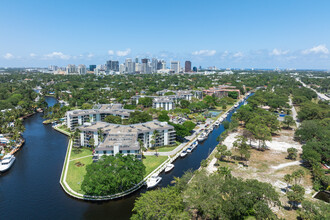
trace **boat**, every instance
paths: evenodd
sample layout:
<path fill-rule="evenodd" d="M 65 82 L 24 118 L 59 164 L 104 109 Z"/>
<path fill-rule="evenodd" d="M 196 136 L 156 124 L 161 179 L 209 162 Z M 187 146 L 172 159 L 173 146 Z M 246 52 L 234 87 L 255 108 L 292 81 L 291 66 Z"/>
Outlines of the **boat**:
<path fill-rule="evenodd" d="M 218 122 L 217 120 L 214 124 L 215 126 L 219 126 L 220 124 L 219 120 Z"/>
<path fill-rule="evenodd" d="M 197 139 L 199 141 L 204 141 L 206 137 L 203 132 Z"/>
<path fill-rule="evenodd" d="M 193 150 L 195 147 L 197 147 L 198 143 L 196 140 L 191 146 Z"/>
<path fill-rule="evenodd" d="M 183 151 L 182 151 L 180 155 L 181 157 L 185 157 L 187 155 L 187 151 L 185 150 Z"/>
<path fill-rule="evenodd" d="M 156 175 L 154 175 L 150 177 L 147 181 L 147 188 L 150 189 L 156 186 L 162 179 L 162 178 Z"/>
<path fill-rule="evenodd" d="M 174 164 L 167 164 L 166 168 L 165 169 L 165 173 L 170 171 L 174 168 Z"/>
<path fill-rule="evenodd" d="M 189 153 L 191 153 L 193 149 L 190 147 L 188 147 L 186 151 Z"/>
<path fill-rule="evenodd" d="M 10 154 L 8 154 L 4 156 L 0 163 L 0 172 L 4 172 L 8 170 L 13 164 L 15 160 L 16 159 L 14 155 Z"/>
<path fill-rule="evenodd" d="M 233 106 L 236 108 L 240 105 L 237 103 Z"/>

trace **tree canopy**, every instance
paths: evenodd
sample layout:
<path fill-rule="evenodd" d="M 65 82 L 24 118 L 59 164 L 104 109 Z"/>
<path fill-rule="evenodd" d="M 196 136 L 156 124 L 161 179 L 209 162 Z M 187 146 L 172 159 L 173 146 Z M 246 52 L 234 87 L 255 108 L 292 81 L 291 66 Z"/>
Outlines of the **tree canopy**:
<path fill-rule="evenodd" d="M 110 195 L 128 190 L 136 184 L 143 180 L 145 172 L 145 167 L 141 160 L 137 160 L 133 155 L 124 156 L 121 154 L 117 154 L 114 156 L 103 156 L 98 162 L 87 165 L 86 170 L 87 172 L 82 183 L 81 187 L 84 192 L 88 195 L 94 195 L 99 196 Z"/>

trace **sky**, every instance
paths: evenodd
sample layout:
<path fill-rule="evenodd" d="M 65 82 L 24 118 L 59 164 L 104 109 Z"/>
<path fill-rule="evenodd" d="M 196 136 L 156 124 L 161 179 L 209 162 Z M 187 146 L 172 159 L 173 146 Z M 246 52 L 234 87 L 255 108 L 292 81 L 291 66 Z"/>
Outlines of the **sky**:
<path fill-rule="evenodd" d="M 96 0 L 0 0 L 0 67 L 46 67 L 50 65 L 66 66 L 68 64 L 104 64 L 108 59 L 123 61 L 127 58 L 155 58 L 167 60 L 168 66 L 171 60 L 179 60 L 183 64 L 185 60 L 192 60 L 192 66 L 227 68 L 284 68 L 307 69 L 330 69 L 330 1 L 324 0 L 235 0 L 168 0 L 164 1 L 152 0 L 115 0 L 104 1 Z"/>

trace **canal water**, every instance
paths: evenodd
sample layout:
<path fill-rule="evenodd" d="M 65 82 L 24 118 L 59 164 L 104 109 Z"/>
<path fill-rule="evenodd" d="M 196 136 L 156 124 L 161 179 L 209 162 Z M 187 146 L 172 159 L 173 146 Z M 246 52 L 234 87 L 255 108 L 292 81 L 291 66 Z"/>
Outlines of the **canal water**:
<path fill-rule="evenodd" d="M 101 202 L 86 202 L 74 199 L 67 195 L 60 186 L 59 181 L 67 147 L 68 142 L 68 138 L 64 135 L 52 129 L 51 125 L 43 125 L 42 113 L 38 113 L 23 121 L 26 129 L 23 135 L 26 140 L 26 142 L 22 149 L 16 155 L 16 160 L 12 168 L 7 172 L 0 175 L 0 219 L 102 219 L 106 218 L 111 219 L 129 219 L 132 213 L 135 199 L 142 193 L 147 189 L 142 189 L 134 193 L 127 197 L 113 201 Z M 217 144 L 216 138 L 225 130 L 222 125 L 212 131 L 206 141 L 197 146 L 193 152 L 189 154 L 183 159 L 179 158 L 174 162 L 175 168 L 168 174 L 162 174 L 163 179 L 160 186 L 168 186 L 173 179 L 173 177 L 181 177 L 186 171 L 190 169 L 194 170 L 198 169 L 202 160 L 207 158 Z M 56 103 L 56 99 L 49 97 L 45 97 L 50 107 Z M 232 113 L 227 116 L 227 120 L 230 120 Z"/>

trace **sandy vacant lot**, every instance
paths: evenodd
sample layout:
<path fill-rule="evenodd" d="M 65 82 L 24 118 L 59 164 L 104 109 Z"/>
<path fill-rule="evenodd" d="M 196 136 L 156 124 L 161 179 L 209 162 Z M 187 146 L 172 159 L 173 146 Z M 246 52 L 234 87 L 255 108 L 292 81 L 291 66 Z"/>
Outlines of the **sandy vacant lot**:
<path fill-rule="evenodd" d="M 293 138 L 294 130 L 282 130 L 279 134 L 279 135 L 273 137 L 271 141 L 266 141 L 266 145 L 268 146 L 270 150 L 273 150 L 283 152 L 287 152 L 287 149 L 292 147 L 298 149 L 298 152 L 301 152 L 301 146 L 303 146 L 299 143 L 294 141 Z M 236 136 L 242 135 L 242 130 L 240 130 L 240 131 L 229 134 L 227 138 L 224 140 L 223 144 L 225 144 L 230 150 L 233 146 L 233 142 L 236 140 Z M 256 147 L 258 146 L 258 142 L 252 142 L 252 146 Z"/>

